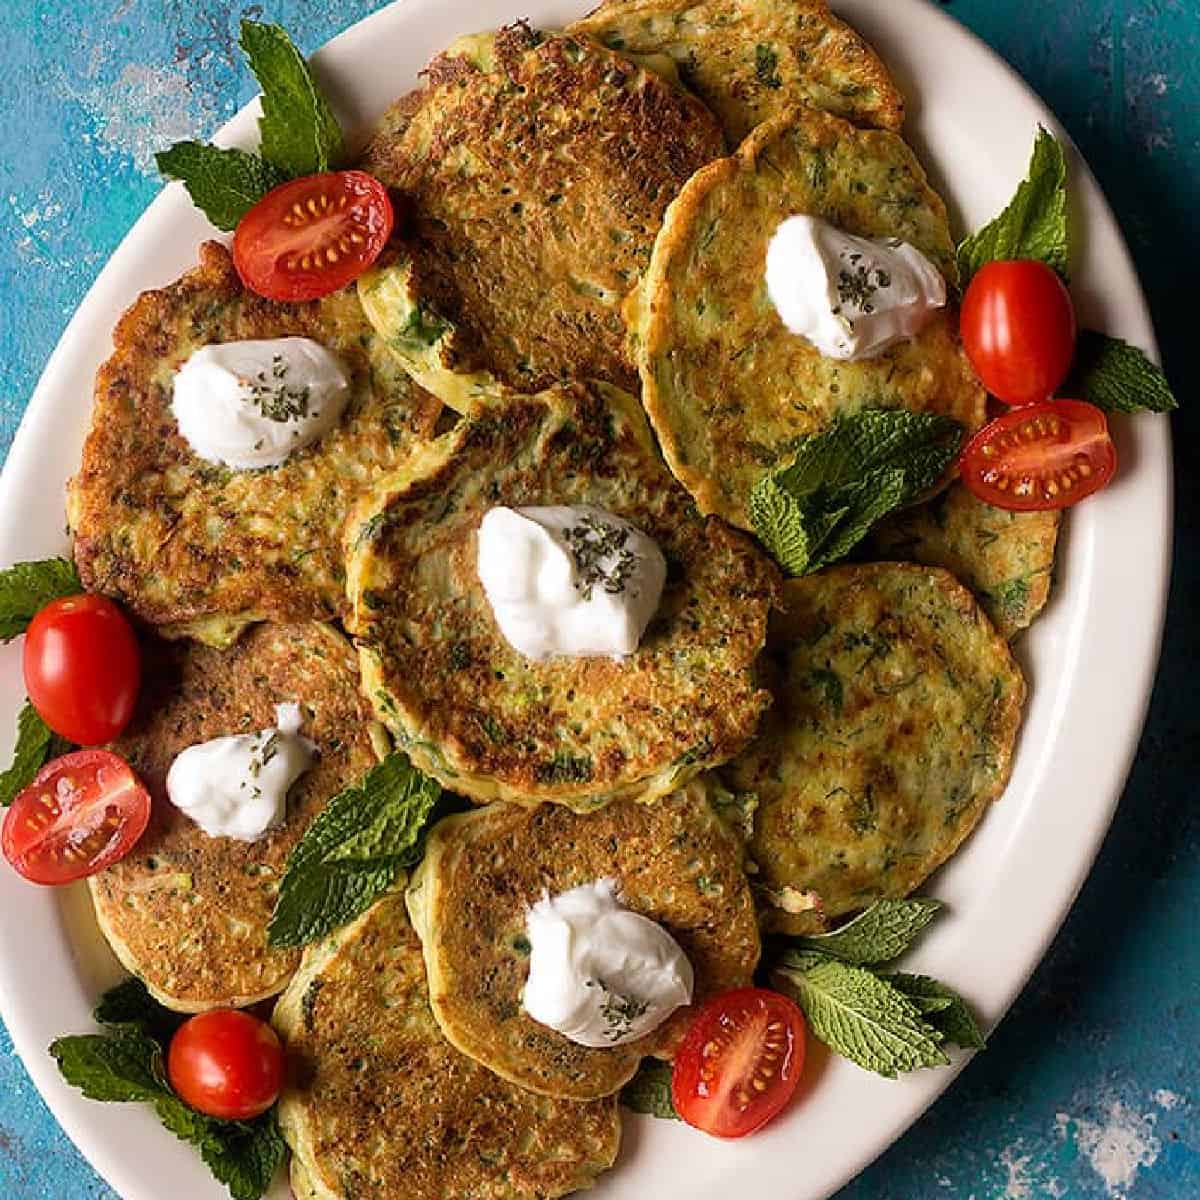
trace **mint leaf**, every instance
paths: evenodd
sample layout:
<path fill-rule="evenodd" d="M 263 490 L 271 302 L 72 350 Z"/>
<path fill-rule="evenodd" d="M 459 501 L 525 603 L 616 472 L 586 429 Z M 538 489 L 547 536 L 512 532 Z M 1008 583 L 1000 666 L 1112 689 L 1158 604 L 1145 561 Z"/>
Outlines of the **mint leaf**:
<path fill-rule="evenodd" d="M 397 871 L 417 861 L 420 837 L 442 792 L 438 784 L 413 767 L 405 755 L 396 752 L 367 774 L 361 785 L 346 789 L 332 798 L 291 853 L 268 929 L 268 942 L 275 946 L 299 946 L 309 943 L 353 919 L 394 882 Z"/>
<path fill-rule="evenodd" d="M 1045 128 L 1039 127 L 1026 179 L 1019 185 L 1015 195 L 1003 212 L 975 234 L 964 239 L 957 249 L 960 288 L 965 289 L 975 272 L 986 263 L 997 260 L 1033 259 L 1046 263 L 1066 281 L 1069 268 L 1069 237 L 1066 182 L 1066 164 L 1062 146 Z"/>
<path fill-rule="evenodd" d="M 241 26 L 240 45 L 262 89 L 262 115 L 260 119 L 261 156 L 292 178 L 327 171 L 336 166 L 343 152 L 342 132 L 332 108 L 315 81 L 307 62 L 281 26 L 243 19 Z"/>
<path fill-rule="evenodd" d="M 65 751 L 67 743 L 54 734 L 27 700 L 18 715 L 17 736 L 12 763 L 0 776 L 0 806 L 8 807 L 19 792 L 31 782 L 49 758 Z"/>
<path fill-rule="evenodd" d="M 795 938 L 794 943 L 799 949 L 815 951 L 855 965 L 873 965 L 887 962 L 898 957 L 908 949 L 920 931 L 930 923 L 941 907 L 940 902 L 930 899 L 915 898 L 911 899 L 880 899 L 847 924 L 827 934 Z"/>
<path fill-rule="evenodd" d="M 233 231 L 247 211 L 272 189 L 286 180 L 285 175 L 255 155 L 236 149 L 226 149 L 193 141 L 185 141 L 155 155 L 156 164 L 163 176 L 182 181 L 195 205 L 202 210 L 213 225 L 222 231 Z"/>
<path fill-rule="evenodd" d="M 47 604 L 56 599 L 81 593 L 83 589 L 73 564 L 64 558 L 52 558 L 45 560 L 22 562 L 0 572 L 0 641 L 7 642 L 24 632 L 34 615 Z"/>
<path fill-rule="evenodd" d="M 634 1077 L 625 1085 L 620 1094 L 620 1103 L 632 1111 L 664 1119 L 680 1120 L 672 1100 L 672 1069 L 669 1064 L 653 1059 L 645 1059 Z"/>
<path fill-rule="evenodd" d="M 916 1006 L 899 989 L 864 968 L 816 953 L 784 954 L 776 973 L 779 982 L 799 1002 L 814 1036 L 861 1067 L 892 1079 L 900 1072 L 947 1064 L 948 1059 L 938 1044 L 942 1036 L 924 1020 Z"/>
<path fill-rule="evenodd" d="M 164 1051 L 169 1039 L 185 1018 L 157 1003 L 139 980 L 129 979 L 103 995 L 94 1013 L 98 1021 L 112 1029 L 109 1033 L 61 1037 L 49 1047 L 64 1078 L 89 1098 L 98 1101 L 150 1103 L 163 1126 L 184 1141 L 194 1144 L 216 1179 L 227 1186 L 234 1200 L 261 1200 L 285 1158 L 285 1148 L 273 1109 L 251 1122 L 220 1121 L 190 1108 L 170 1088 L 164 1068 Z"/>
<path fill-rule="evenodd" d="M 946 416 L 878 408 L 840 417 L 820 433 L 801 439 L 792 463 L 764 477 L 752 490 L 749 507 L 755 533 L 788 574 L 799 577 L 844 557 L 883 516 L 930 489 L 952 464 L 962 441 L 962 426 Z"/>
<path fill-rule="evenodd" d="M 954 1044 L 966 1049 L 985 1049 L 985 1039 L 972 1013 L 964 1000 L 954 989 L 929 976 L 892 972 L 881 977 L 904 993 L 929 1019 L 929 1023 L 941 1033 L 946 1044 Z"/>
<path fill-rule="evenodd" d="M 165 1046 L 186 1017 L 167 1009 L 153 998 L 143 982 L 135 977 L 131 977 L 105 992 L 92 1013 L 97 1023 L 114 1030 L 129 1031 L 147 1036 Z"/>
<path fill-rule="evenodd" d="M 120 1102 L 157 1100 L 166 1092 L 162 1048 L 152 1039 L 136 1032 L 124 1032 L 116 1035 L 95 1034 L 61 1037 L 51 1044 L 50 1052 L 67 1082 L 81 1091 L 88 1099 Z"/>
<path fill-rule="evenodd" d="M 1082 398 L 1109 412 L 1131 413 L 1142 412 L 1165 413 L 1178 409 L 1178 403 L 1163 372 L 1143 351 L 1119 339 L 1091 330 L 1081 330 L 1077 338 L 1075 362 L 1062 394 Z"/>

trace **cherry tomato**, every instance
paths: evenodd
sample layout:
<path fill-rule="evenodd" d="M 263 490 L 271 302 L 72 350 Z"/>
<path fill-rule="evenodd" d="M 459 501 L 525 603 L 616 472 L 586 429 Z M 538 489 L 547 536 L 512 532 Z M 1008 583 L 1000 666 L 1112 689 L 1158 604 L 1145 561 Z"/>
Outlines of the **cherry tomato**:
<path fill-rule="evenodd" d="M 794 1002 L 773 990 L 746 988 L 717 994 L 709 999 L 698 1011 L 675 1058 L 672 1079 L 672 1096 L 677 1111 L 686 1122 L 717 1137 L 737 1138 L 753 1132 L 777 1115 L 792 1097 L 798 1083 L 805 1056 L 806 1027 L 802 1013 Z"/>
<path fill-rule="evenodd" d="M 9 863 L 26 879 L 42 885 L 64 884 L 94 874 L 124 857 L 145 831 L 151 811 L 150 795 L 125 760 L 106 750 L 77 751 L 50 761 L 15 799 L 5 815 L 0 837 L 0 847 Z"/>
<path fill-rule="evenodd" d="M 249 1013 L 233 1009 L 217 1009 L 189 1018 L 174 1035 L 168 1050 L 168 1075 L 172 1088 L 190 1106 L 207 1115 L 223 1119 L 248 1120 L 266 1111 L 276 1100 L 284 1079 L 284 1054 L 278 1037 L 268 1024 Z"/>
<path fill-rule="evenodd" d="M 243 216 L 235 231 L 233 247 L 234 262 L 244 285 L 262 296 L 279 301 L 313 300 L 337 291 L 358 277 L 375 261 L 390 236 L 394 221 L 393 208 L 385 187 L 373 177 L 358 170 L 313 175 L 286 183 L 270 191 Z"/>
<path fill-rule="evenodd" d="M 1065 379 L 1074 355 L 1076 324 L 1070 295 L 1057 274 L 1042 262 L 1026 260 L 989 262 L 973 276 L 963 299 L 959 325 L 965 351 L 987 391 L 1009 405 L 1021 405 L 1048 400 Z"/>
<path fill-rule="evenodd" d="M 997 507 L 1015 511 L 1059 509 L 1075 503 L 1105 486 L 1116 471 L 1116 456 L 1104 412 L 1085 401 L 1061 399 L 1014 409 L 984 426 L 965 446 L 959 462 L 963 482 L 977 497 Z"/>
<path fill-rule="evenodd" d="M 79 745 L 94 745 L 114 739 L 125 727 L 132 716 L 139 689 L 141 672 L 139 647 L 131 625 L 116 604 L 101 595 L 82 594 L 53 601 L 35 615 L 27 630 L 23 654 L 24 679 L 30 701 L 51 730 Z"/>

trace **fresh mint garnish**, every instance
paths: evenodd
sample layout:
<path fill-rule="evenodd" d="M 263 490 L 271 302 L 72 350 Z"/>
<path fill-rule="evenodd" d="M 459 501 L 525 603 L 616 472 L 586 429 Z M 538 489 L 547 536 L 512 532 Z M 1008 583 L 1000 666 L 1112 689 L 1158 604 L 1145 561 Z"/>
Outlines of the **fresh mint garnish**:
<path fill-rule="evenodd" d="M 51 759 L 67 752 L 71 748 L 68 742 L 52 732 L 27 700 L 18 715 L 16 743 L 11 764 L 0 776 L 0 806 L 8 807 L 22 789 L 29 785 L 45 763 Z"/>
<path fill-rule="evenodd" d="M 801 439 L 793 463 L 762 478 L 751 493 L 750 514 L 755 533 L 789 575 L 805 575 L 845 556 L 882 517 L 932 487 L 951 465 L 961 444 L 963 428 L 952 419 L 937 414 L 877 409 L 838 418 L 823 432 Z"/>
<path fill-rule="evenodd" d="M 360 785 L 346 789 L 331 799 L 290 855 L 268 930 L 268 943 L 274 946 L 301 946 L 319 938 L 355 918 L 394 883 L 398 871 L 416 862 L 421 836 L 442 793 L 439 785 L 414 767 L 403 753 L 395 753 L 369 772 Z"/>
<path fill-rule="evenodd" d="M 680 1120 L 672 1100 L 672 1070 L 669 1064 L 646 1058 L 635 1075 L 620 1092 L 620 1103 L 632 1111 L 664 1119 Z"/>
<path fill-rule="evenodd" d="M 243 20 L 239 43 L 262 89 L 262 115 L 260 119 L 261 157 L 291 178 L 328 171 L 338 165 L 343 153 L 343 134 L 331 106 L 315 81 L 308 63 L 280 25 Z"/>
<path fill-rule="evenodd" d="M 131 979 L 106 993 L 94 1011 L 97 1022 L 109 1028 L 105 1033 L 60 1037 L 49 1048 L 65 1080 L 90 1099 L 108 1102 L 144 1102 L 152 1105 L 161 1123 L 180 1139 L 194 1144 L 216 1179 L 227 1186 L 234 1200 L 261 1200 L 285 1159 L 286 1147 L 278 1128 L 274 1109 L 250 1122 L 221 1121 L 195 1111 L 175 1095 L 167 1079 L 163 1058 L 171 1035 L 183 1019 L 154 1001 L 140 982 Z"/>
<path fill-rule="evenodd" d="M 1019 185 L 1015 195 L 1003 212 L 976 233 L 964 239 L 957 249 L 960 288 L 965 289 L 976 271 L 986 263 L 997 260 L 1034 259 L 1049 265 L 1066 281 L 1069 268 L 1069 236 L 1065 157 L 1060 142 L 1044 128 L 1039 127 L 1026 179 Z"/>
<path fill-rule="evenodd" d="M 227 149 L 192 141 L 185 140 L 154 156 L 160 173 L 183 183 L 195 205 L 202 210 L 215 227 L 224 231 L 233 231 L 247 211 L 272 189 L 287 179 L 283 173 L 256 155 L 237 149 Z"/>
<path fill-rule="evenodd" d="M 984 1048 L 984 1037 L 964 1000 L 954 989 L 928 976 L 898 972 L 881 974 L 874 968 L 903 954 L 940 908 L 937 901 L 917 898 L 879 900 L 854 920 L 829 934 L 792 939 L 774 967 L 774 980 L 801 1005 L 813 1035 L 864 1069 L 892 1078 L 901 1072 L 946 1064 L 944 1045 L 954 1044 L 966 1049 Z"/>
<path fill-rule="evenodd" d="M 0 572 L 0 641 L 7 642 L 24 632 L 38 611 L 53 600 L 81 593 L 83 588 L 73 563 L 60 557 L 44 560 L 20 562 Z"/>
<path fill-rule="evenodd" d="M 190 141 L 180 142 L 155 156 L 161 174 L 183 182 L 193 201 L 219 230 L 232 231 L 250 208 L 275 187 L 291 179 L 336 168 L 343 153 L 343 135 L 331 106 L 317 84 L 305 59 L 284 30 L 278 25 L 242 20 L 240 44 L 262 89 L 262 114 L 259 121 L 261 145 L 258 154 Z"/>
<path fill-rule="evenodd" d="M 1178 409 L 1178 403 L 1163 372 L 1139 349 L 1120 339 L 1090 330 L 1081 330 L 1077 338 L 1075 361 L 1069 378 L 1063 389 L 1063 394 L 1082 398 L 1109 412 L 1132 413 L 1142 412 L 1165 413 Z"/>

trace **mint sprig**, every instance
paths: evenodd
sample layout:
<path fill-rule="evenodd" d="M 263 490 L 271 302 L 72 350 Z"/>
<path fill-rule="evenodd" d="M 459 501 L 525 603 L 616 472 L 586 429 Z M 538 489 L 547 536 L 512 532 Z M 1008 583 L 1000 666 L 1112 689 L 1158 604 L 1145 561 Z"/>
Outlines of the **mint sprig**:
<path fill-rule="evenodd" d="M 361 784 L 338 793 L 328 803 L 290 855 L 268 929 L 268 943 L 274 946 L 299 947 L 319 938 L 355 918 L 394 883 L 398 871 L 413 864 L 419 854 L 419 840 L 442 793 L 439 785 L 414 767 L 403 753 L 395 753 L 368 773 Z"/>
<path fill-rule="evenodd" d="M 1020 183 L 1012 200 L 1000 214 L 976 233 L 965 238 L 957 249 L 960 287 L 965 290 L 974 274 L 986 263 L 997 260 L 1035 259 L 1046 264 L 1067 281 L 1069 269 L 1069 231 L 1065 156 L 1061 145 L 1048 130 L 1039 127 L 1026 178 Z"/>
<path fill-rule="evenodd" d="M 83 588 L 73 563 L 60 557 L 43 560 L 20 562 L 0 572 L 0 641 L 7 642 L 24 632 L 38 611 L 53 600 L 81 593 Z"/>
<path fill-rule="evenodd" d="M 232 231 L 248 210 L 270 191 L 289 179 L 336 168 L 345 150 L 342 132 L 328 99 L 323 95 L 303 55 L 279 25 L 242 20 L 240 44 L 261 87 L 260 148 L 258 154 L 190 141 L 178 143 L 155 156 L 161 174 L 183 183 L 193 201 L 219 230 Z"/>
<path fill-rule="evenodd" d="M 680 1120 L 674 1105 L 672 1095 L 672 1069 L 669 1064 L 653 1059 L 645 1059 L 634 1076 L 620 1092 L 620 1103 L 631 1111 L 664 1119 Z"/>
<path fill-rule="evenodd" d="M 228 149 L 192 141 L 177 143 L 154 157 L 159 171 L 169 178 L 182 181 L 194 203 L 203 211 L 214 226 L 222 231 L 233 231 L 247 211 L 272 189 L 287 179 L 286 174 L 258 156 L 238 149 Z"/>
<path fill-rule="evenodd" d="M 41 768 L 51 759 L 65 753 L 71 748 L 68 742 L 52 732 L 30 703 L 26 701 L 18 716 L 16 741 L 11 764 L 0 776 L 0 806 L 7 807 L 13 802 L 19 792 L 31 783 Z"/>
<path fill-rule="evenodd" d="M 1076 345 L 1075 361 L 1069 378 L 1061 392 L 1065 395 L 1082 398 L 1107 411 L 1128 414 L 1140 412 L 1165 413 L 1178 409 L 1178 403 L 1164 374 L 1140 349 L 1120 339 L 1090 330 L 1080 330 Z"/>
<path fill-rule="evenodd" d="M 934 900 L 880 900 L 854 921 L 827 935 L 793 939 L 774 966 L 773 979 L 801 1005 L 813 1035 L 861 1067 L 892 1079 L 899 1073 L 948 1063 L 943 1046 L 954 1044 L 967 1049 L 983 1048 L 984 1039 L 965 1001 L 954 989 L 928 976 L 903 973 L 881 973 L 874 968 L 904 953 L 940 907 Z"/>
<path fill-rule="evenodd" d="M 242 20 L 239 43 L 262 89 L 262 115 L 259 122 L 262 158 L 292 178 L 327 171 L 337 165 L 343 153 L 343 135 L 333 109 L 316 82 L 308 63 L 280 25 Z"/>
<path fill-rule="evenodd" d="M 105 1102 L 143 1102 L 151 1105 L 162 1124 L 180 1139 L 195 1145 L 216 1179 L 227 1186 L 234 1200 L 260 1200 L 271 1184 L 287 1153 L 273 1110 L 250 1122 L 223 1121 L 201 1114 L 184 1103 L 170 1088 L 163 1060 L 170 1035 L 183 1019 L 155 1002 L 138 980 L 129 980 L 106 993 L 94 1011 L 97 1022 L 108 1027 L 105 1033 L 67 1036 L 56 1039 L 49 1048 L 65 1080 L 90 1099 Z"/>
<path fill-rule="evenodd" d="M 791 464 L 762 478 L 750 496 L 750 519 L 759 538 L 788 574 L 799 577 L 845 557 L 879 519 L 931 488 L 952 464 L 962 442 L 962 426 L 946 416 L 896 409 L 873 409 L 838 418 L 824 431 L 801 440 Z"/>

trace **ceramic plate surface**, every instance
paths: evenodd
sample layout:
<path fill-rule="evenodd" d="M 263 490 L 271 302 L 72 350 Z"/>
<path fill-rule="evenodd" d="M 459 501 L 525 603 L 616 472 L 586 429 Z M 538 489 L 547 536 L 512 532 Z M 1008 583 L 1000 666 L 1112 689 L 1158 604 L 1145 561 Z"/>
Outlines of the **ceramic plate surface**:
<path fill-rule="evenodd" d="M 962 990 L 990 1024 L 1002 1016 L 1045 951 L 1083 881 L 1109 823 L 1139 739 L 1157 658 L 1168 575 L 1172 497 L 1168 422 L 1141 416 L 1113 421 L 1122 470 L 1115 484 L 1068 517 L 1052 604 L 1018 648 L 1032 688 L 1011 785 L 965 848 L 927 889 L 949 908 L 906 965 L 939 976 Z M 45 1047 L 60 1033 L 88 1030 L 93 1001 L 120 973 L 94 927 L 86 889 L 39 890 L 0 867 L 0 1005 L 14 1042 L 39 1089 L 70 1136 L 124 1200 L 162 1200 L 165 1179 L 173 1200 L 219 1200 L 227 1193 L 212 1180 L 191 1147 L 178 1143 L 141 1106 L 93 1104 L 62 1083 Z M 961 1065 L 886 1082 L 819 1051 L 811 1052 L 800 1104 L 761 1134 L 739 1143 L 719 1143 L 676 1123 L 630 1117 L 619 1165 L 592 1194 L 599 1200 L 653 1196 L 721 1200 L 735 1193 L 781 1200 L 817 1200 L 832 1193 L 895 1140 L 953 1079 Z M 978 226 L 1006 203 L 1024 170 L 1039 121 L 1062 135 L 1053 117 L 1010 69 L 956 22 L 924 0 L 835 0 L 835 7 L 877 47 L 910 101 L 907 133 L 950 205 L 957 231 Z M 177 184 L 155 200 L 113 256 L 69 325 L 35 392 L 0 481 L 0 563 L 65 552 L 62 488 L 80 459 L 95 369 L 108 353 L 113 322 L 142 289 L 164 284 L 195 263 L 197 243 L 213 233 Z M 415 82 L 421 66 L 456 35 L 523 17 L 550 27 L 582 14 L 585 4 L 560 0 L 403 0 L 368 18 L 327 45 L 315 63 L 348 128 L 362 128 Z M 1153 350 L 1153 334 L 1143 296 L 1114 218 L 1084 163 L 1074 154 L 1071 166 L 1076 248 L 1074 293 L 1081 321 Z M 0 650 L 0 729 L 8 740 L 22 696 L 18 644 Z M 222 131 L 227 144 L 253 145 L 256 104 Z"/>

